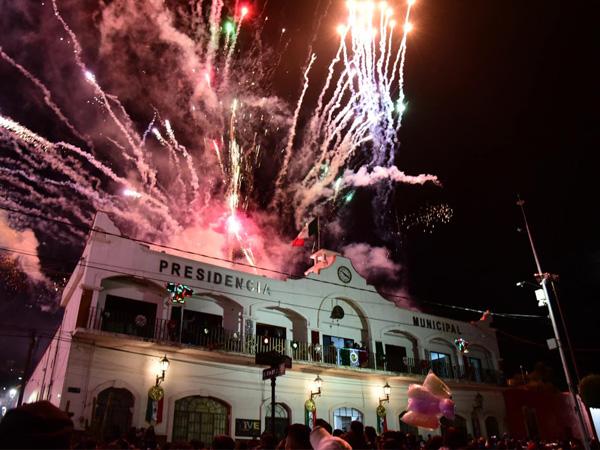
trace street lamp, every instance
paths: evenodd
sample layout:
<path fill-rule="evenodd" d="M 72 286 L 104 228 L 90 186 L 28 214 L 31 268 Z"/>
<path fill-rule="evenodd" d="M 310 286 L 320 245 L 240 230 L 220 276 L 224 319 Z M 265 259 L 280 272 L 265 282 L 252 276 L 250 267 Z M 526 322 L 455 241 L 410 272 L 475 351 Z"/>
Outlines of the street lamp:
<path fill-rule="evenodd" d="M 383 405 L 382 404 L 390 401 L 391 387 L 387 381 L 383 387 L 383 392 L 385 396 L 384 398 L 380 398 L 379 401 L 379 405 Z"/>
<path fill-rule="evenodd" d="M 314 381 L 314 385 L 317 389 L 317 391 L 313 393 L 311 389 L 310 397 L 312 401 L 315 396 L 321 396 L 321 389 L 323 380 L 321 379 L 319 375 L 318 374 Z"/>
<path fill-rule="evenodd" d="M 536 296 L 539 306 L 548 306 L 549 318 L 551 322 L 555 338 L 556 345 L 559 351 L 565 377 L 570 393 L 574 403 L 574 407 L 580 426 L 583 439 L 584 449 L 589 450 L 590 446 L 587 429 L 580 406 L 576 388 L 571 376 L 567 361 L 564 345 L 562 342 L 561 335 L 555 318 L 553 309 L 557 306 L 561 319 L 563 329 L 576 373 L 577 373 L 577 364 L 570 344 L 565 322 L 561 312 L 557 294 L 553 282 L 557 280 L 557 276 L 549 273 L 543 272 L 541 266 L 528 223 L 524 208 L 524 201 L 519 198 L 517 204 L 521 210 L 526 231 L 537 270 L 535 277 L 539 284 L 524 282 L 517 283 L 518 286 L 530 285 L 534 285 L 536 289 Z M 555 296 L 553 298 L 550 294 L 550 288 Z"/>
<path fill-rule="evenodd" d="M 159 386 L 165 379 L 165 375 L 168 368 L 169 368 L 170 362 L 165 354 L 163 358 L 160 360 L 159 365 L 162 373 L 161 374 L 156 376 L 156 386 Z"/>

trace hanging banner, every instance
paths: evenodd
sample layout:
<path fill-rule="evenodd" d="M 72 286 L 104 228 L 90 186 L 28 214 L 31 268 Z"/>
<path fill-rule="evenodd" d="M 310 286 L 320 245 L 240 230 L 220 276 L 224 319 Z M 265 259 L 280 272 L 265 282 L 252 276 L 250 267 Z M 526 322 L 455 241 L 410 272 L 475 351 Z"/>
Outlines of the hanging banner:
<path fill-rule="evenodd" d="M 308 399 L 305 403 L 305 425 L 311 429 L 315 429 L 317 416 L 316 415 L 316 404 L 312 399 Z"/>
<path fill-rule="evenodd" d="M 158 386 L 154 386 L 148 390 L 148 400 L 145 419 L 148 423 L 152 425 L 161 423 L 163 419 L 164 391 L 162 387 Z"/>

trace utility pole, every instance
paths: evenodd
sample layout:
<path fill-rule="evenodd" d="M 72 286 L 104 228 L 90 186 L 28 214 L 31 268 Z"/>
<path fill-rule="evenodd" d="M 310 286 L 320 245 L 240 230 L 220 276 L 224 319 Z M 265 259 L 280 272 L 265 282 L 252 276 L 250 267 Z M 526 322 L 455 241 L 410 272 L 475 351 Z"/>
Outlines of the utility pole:
<path fill-rule="evenodd" d="M 275 395 L 276 381 L 276 377 L 274 376 L 272 377 L 271 378 L 271 432 L 274 436 L 276 435 L 275 428 L 275 418 L 276 400 Z"/>
<path fill-rule="evenodd" d="M 517 204 L 521 210 L 532 253 L 535 261 L 537 271 L 536 278 L 544 293 L 547 303 L 550 319 L 555 337 L 557 347 L 559 351 L 565 377 L 574 405 L 583 438 L 583 445 L 586 450 L 590 450 L 590 441 L 588 436 L 587 429 L 577 394 L 577 390 L 570 373 L 568 362 L 561 336 L 554 314 L 554 303 L 558 304 L 558 298 L 556 290 L 554 288 L 553 281 L 557 276 L 543 272 L 541 266 L 528 223 L 524 208 L 524 201 L 518 198 Z M 568 336 L 565 323 L 561 313 L 564 335 Z M 551 283 L 553 298 L 547 283 Z M 575 360 L 574 353 L 571 360 Z"/>
<path fill-rule="evenodd" d="M 21 406 L 23 401 L 25 384 L 28 382 L 30 375 L 30 371 L 33 355 L 34 350 L 38 339 L 35 330 L 31 330 L 30 335 L 30 341 L 27 358 L 24 370 L 23 376 L 23 380 L 19 391 L 19 395 L 18 399 L 17 406 Z"/>

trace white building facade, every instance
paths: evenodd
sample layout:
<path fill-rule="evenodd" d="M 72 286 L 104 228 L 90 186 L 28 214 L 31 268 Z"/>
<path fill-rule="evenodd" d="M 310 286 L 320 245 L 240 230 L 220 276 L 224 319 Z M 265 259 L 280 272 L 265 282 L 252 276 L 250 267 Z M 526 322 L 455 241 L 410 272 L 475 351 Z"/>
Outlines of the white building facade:
<path fill-rule="evenodd" d="M 377 293 L 355 270 L 348 258 L 323 250 L 314 254 L 315 265 L 304 278 L 282 280 L 239 271 L 154 249 L 123 237 L 106 215 L 99 213 L 87 244 L 61 299 L 65 312 L 61 326 L 26 385 L 24 397 L 26 402 L 46 399 L 71 413 L 77 430 L 89 430 L 107 439 L 134 427 L 148 427 L 148 393 L 161 373 L 160 360 L 166 355 L 170 363 L 161 385 L 165 395 L 151 412 L 156 433 L 170 441 L 198 439 L 208 443 L 215 434 L 227 434 L 239 440 L 259 434 L 271 424 L 271 383 L 262 379 L 263 366 L 255 365 L 255 353 L 275 350 L 292 358 L 293 366 L 276 380 L 276 431 L 289 423 L 306 422 L 306 401 L 311 398 L 316 376 L 322 379 L 321 395 L 313 397 L 317 416 L 328 421 L 336 428 L 345 428 L 354 418 L 374 427 L 378 421 L 377 406 L 385 406 L 388 429 L 409 429 L 399 419 L 407 405 L 407 388 L 410 383 L 419 383 L 431 368 L 452 388 L 457 416 L 454 425 L 475 436 L 502 433 L 505 429 L 505 411 L 499 369 L 499 353 L 495 332 L 486 321 L 466 323 L 400 308 Z M 194 291 L 183 303 L 173 303 L 166 289 L 167 283 L 183 284 Z M 462 354 L 453 342 L 460 336 L 470 344 L 468 353 Z M 386 382 L 391 388 L 388 402 L 382 402 Z M 433 432 L 426 430 L 413 430 L 425 436 Z"/>

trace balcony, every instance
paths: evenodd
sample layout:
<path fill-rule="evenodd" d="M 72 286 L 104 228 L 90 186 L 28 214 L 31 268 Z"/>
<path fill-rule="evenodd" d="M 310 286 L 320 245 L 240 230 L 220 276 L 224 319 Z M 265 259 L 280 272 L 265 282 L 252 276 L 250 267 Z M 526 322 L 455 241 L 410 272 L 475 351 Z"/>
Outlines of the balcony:
<path fill-rule="evenodd" d="M 220 328 L 212 328 L 188 327 L 180 331 L 178 323 L 171 320 L 161 319 L 146 322 L 130 315 L 111 313 L 91 308 L 87 329 L 136 337 L 145 341 L 187 346 L 201 349 L 252 356 L 260 352 L 276 351 L 290 357 L 300 363 L 308 363 L 336 367 L 345 367 L 357 370 L 374 370 L 401 375 L 425 376 L 431 369 L 439 376 L 446 379 L 480 383 L 501 384 L 503 381 L 501 372 L 490 370 L 477 370 L 476 368 L 445 364 L 439 362 L 405 357 L 400 364 L 395 364 L 395 371 L 388 370 L 385 359 L 360 348 L 343 348 L 277 338 L 264 338 L 260 336 L 243 336 L 239 333 Z"/>

